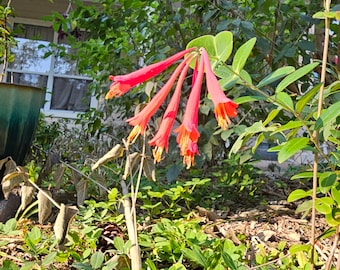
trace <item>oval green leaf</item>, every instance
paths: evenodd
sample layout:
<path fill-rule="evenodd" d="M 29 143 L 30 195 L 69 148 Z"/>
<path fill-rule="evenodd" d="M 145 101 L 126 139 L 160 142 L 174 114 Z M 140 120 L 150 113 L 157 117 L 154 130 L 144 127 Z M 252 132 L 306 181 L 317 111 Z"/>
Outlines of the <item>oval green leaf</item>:
<path fill-rule="evenodd" d="M 331 189 L 331 193 L 332 197 L 338 205 L 339 207 L 340 205 L 340 192 L 334 185 Z"/>
<path fill-rule="evenodd" d="M 281 149 L 278 154 L 278 162 L 281 163 L 285 161 L 291 157 L 298 152 L 308 144 L 309 140 L 308 138 L 293 138 L 286 142 Z"/>
<path fill-rule="evenodd" d="M 104 254 L 102 252 L 98 251 L 96 252 L 92 255 L 90 260 L 92 268 L 97 269 L 101 267 L 104 261 Z"/>
<path fill-rule="evenodd" d="M 316 198 L 315 205 L 316 210 L 320 213 L 323 214 L 328 214 L 332 212 L 332 207 L 330 206 L 334 203 L 332 199 L 328 197 L 324 197 L 322 198 Z"/>
<path fill-rule="evenodd" d="M 337 176 L 336 173 L 332 172 L 324 172 L 326 173 L 322 173 L 319 178 L 319 183 L 320 191 L 324 194 L 328 193 L 328 192 L 332 187 L 336 181 L 337 180 Z"/>
<path fill-rule="evenodd" d="M 219 33 L 215 36 L 209 35 L 205 35 L 192 40 L 187 44 L 187 48 L 195 47 L 199 48 L 204 47 L 207 52 L 209 56 L 213 69 L 218 62 L 225 62 L 229 57 L 232 52 L 233 46 L 233 34 L 229 31 L 224 31 Z"/>
<path fill-rule="evenodd" d="M 287 197 L 287 202 L 291 202 L 301 199 L 305 198 L 312 195 L 312 192 L 310 191 L 307 192 L 307 191 L 301 189 L 297 189 L 295 190 L 289 194 L 288 199 Z"/>
<path fill-rule="evenodd" d="M 291 111 L 294 111 L 294 106 L 293 102 L 291 98 L 288 94 L 284 92 L 281 92 L 276 94 L 275 103 L 281 107 L 285 108 L 286 110 L 287 108 Z"/>
<path fill-rule="evenodd" d="M 318 84 L 318 85 L 314 87 L 302 96 L 296 104 L 296 110 L 299 114 L 302 111 L 305 106 L 316 94 L 320 88 L 322 84 Z"/>

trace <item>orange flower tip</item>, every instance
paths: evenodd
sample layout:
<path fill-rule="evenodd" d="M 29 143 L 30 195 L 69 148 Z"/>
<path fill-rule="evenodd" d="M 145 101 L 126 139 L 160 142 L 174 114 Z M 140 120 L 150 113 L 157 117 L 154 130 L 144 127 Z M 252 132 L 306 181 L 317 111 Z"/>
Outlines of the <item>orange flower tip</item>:
<path fill-rule="evenodd" d="M 223 103 L 219 103 L 215 108 L 215 116 L 217 120 L 219 126 L 224 130 L 226 130 L 231 122 L 230 118 L 228 117 L 235 117 L 237 114 L 237 110 L 235 109 L 239 106 L 237 104 L 231 101 L 230 101 Z"/>
<path fill-rule="evenodd" d="M 128 144 L 133 143 L 134 143 L 137 138 L 141 133 L 142 130 L 140 126 L 138 125 L 136 125 L 132 130 L 129 135 L 127 139 Z"/>
<path fill-rule="evenodd" d="M 108 92 L 105 97 L 106 101 L 108 99 L 110 99 L 116 96 L 121 96 L 127 92 L 131 89 L 131 85 L 127 84 L 125 84 L 118 82 L 113 82 L 110 86 L 110 88 Z"/>

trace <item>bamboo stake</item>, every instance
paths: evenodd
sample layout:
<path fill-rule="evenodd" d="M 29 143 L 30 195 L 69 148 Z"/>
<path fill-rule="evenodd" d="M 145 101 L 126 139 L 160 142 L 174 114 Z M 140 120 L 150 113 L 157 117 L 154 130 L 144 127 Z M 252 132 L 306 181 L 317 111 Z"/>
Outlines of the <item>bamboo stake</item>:
<path fill-rule="evenodd" d="M 316 231 L 315 226 L 316 228 L 316 211 L 315 207 L 316 205 L 317 189 L 318 177 L 317 179 L 319 155 L 317 150 L 314 155 L 313 170 L 313 183 L 312 206 L 312 218 L 311 239 L 310 241 L 312 246 L 311 263 L 311 269 L 314 269 L 314 257 L 316 237 L 315 238 Z M 321 84 L 319 95 L 317 116 L 318 118 L 321 114 L 323 102 L 323 96 L 325 84 L 326 70 L 328 50 L 330 24 L 330 20 L 326 15 L 325 20 L 325 32 L 323 52 L 322 66 L 321 75 L 321 79 L 322 86 Z M 319 145 L 319 136 L 320 134 L 318 130 L 315 130 L 313 135 L 315 145 L 318 149 Z M 324 0 L 324 7 L 326 14 L 330 9 L 331 0 Z"/>

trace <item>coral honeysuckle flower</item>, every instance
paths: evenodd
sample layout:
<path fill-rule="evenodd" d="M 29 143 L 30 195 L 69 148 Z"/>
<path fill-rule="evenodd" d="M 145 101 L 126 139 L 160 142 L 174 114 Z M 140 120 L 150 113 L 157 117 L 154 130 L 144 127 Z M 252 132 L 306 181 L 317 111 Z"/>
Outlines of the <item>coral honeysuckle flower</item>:
<path fill-rule="evenodd" d="M 105 97 L 105 99 L 110 99 L 116 96 L 121 96 L 127 92 L 133 87 L 140 83 L 144 82 L 157 75 L 166 69 L 175 62 L 180 59 L 187 54 L 196 49 L 193 47 L 182 51 L 162 61 L 144 67 L 140 69 L 125 75 L 110 76 L 109 78 L 113 81 L 108 92 Z"/>
<path fill-rule="evenodd" d="M 191 61 L 192 57 L 188 57 L 180 63 L 180 64 L 175 70 L 169 79 L 166 83 L 152 99 L 146 106 L 145 108 L 133 117 L 127 120 L 128 123 L 134 127 L 127 139 L 128 142 L 132 142 L 139 134 L 144 134 L 147 124 L 152 115 L 155 113 L 164 101 L 169 93 L 178 76 L 185 66 Z"/>
<path fill-rule="evenodd" d="M 164 148 L 168 153 L 168 142 L 172 127 L 176 117 L 180 100 L 182 87 L 184 81 L 188 70 L 191 59 L 189 59 L 186 64 L 186 65 L 182 70 L 179 78 L 173 95 L 168 105 L 163 117 L 159 128 L 157 132 L 153 138 L 149 142 L 149 146 L 156 146 L 153 150 L 153 154 L 155 162 L 160 162 Z"/>
<path fill-rule="evenodd" d="M 194 156 L 195 154 L 199 155 L 197 143 L 198 139 L 200 135 L 198 131 L 198 112 L 200 100 L 200 95 L 204 71 L 203 61 L 201 60 L 198 68 L 198 72 L 196 73 L 197 65 L 195 65 L 195 69 L 194 74 L 196 74 L 194 82 L 191 92 L 188 99 L 187 104 L 182 123 L 175 131 L 178 135 L 177 136 L 177 141 L 179 145 L 180 149 L 180 153 L 183 157 L 183 163 L 186 164 L 186 168 L 189 169 L 194 163 Z"/>
<path fill-rule="evenodd" d="M 212 70 L 208 55 L 205 49 L 201 47 L 201 59 L 204 63 L 205 70 L 206 74 L 206 83 L 208 91 L 214 104 L 215 109 L 214 111 L 217 122 L 220 127 L 225 130 L 231 122 L 230 117 L 235 117 L 237 114 L 237 110 L 238 104 L 234 103 L 231 99 L 227 98 L 218 82 L 216 77 Z"/>

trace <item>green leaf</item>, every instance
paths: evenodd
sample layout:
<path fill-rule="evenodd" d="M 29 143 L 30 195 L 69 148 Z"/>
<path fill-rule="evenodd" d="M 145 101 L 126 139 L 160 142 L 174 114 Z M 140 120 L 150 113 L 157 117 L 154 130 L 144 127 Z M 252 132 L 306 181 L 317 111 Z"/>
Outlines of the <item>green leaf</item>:
<path fill-rule="evenodd" d="M 57 252 L 52 252 L 48 254 L 42 261 L 42 265 L 45 266 L 46 266 L 52 263 L 54 260 L 57 254 Z"/>
<path fill-rule="evenodd" d="M 243 97 L 239 97 L 233 100 L 234 102 L 238 104 L 242 104 L 251 102 L 256 101 L 266 100 L 267 98 L 263 96 L 241 96 Z"/>
<path fill-rule="evenodd" d="M 281 110 L 282 109 L 274 109 L 273 111 L 272 109 L 263 123 L 264 126 L 268 125 L 278 114 Z"/>
<path fill-rule="evenodd" d="M 321 198 L 316 198 L 315 205 L 316 210 L 322 214 L 328 214 L 332 212 L 332 206 L 334 202 L 330 197 L 325 197 Z"/>
<path fill-rule="evenodd" d="M 279 106 L 284 108 L 287 109 L 287 107 L 291 110 L 289 111 L 294 111 L 294 106 L 293 102 L 291 98 L 287 93 L 283 92 L 276 93 L 275 100 Z"/>
<path fill-rule="evenodd" d="M 90 261 L 92 268 L 97 269 L 101 267 L 104 261 L 104 254 L 102 252 L 98 251 L 94 253 L 91 257 Z"/>
<path fill-rule="evenodd" d="M 149 258 L 147 258 L 146 261 L 146 263 L 150 269 L 151 270 L 157 270 L 157 268 L 153 261 Z"/>
<path fill-rule="evenodd" d="M 287 197 L 287 202 L 292 202 L 300 199 L 305 198 L 312 195 L 312 191 L 308 191 L 308 192 L 304 190 L 300 189 L 297 189 L 295 190 L 289 194 L 288 199 Z"/>
<path fill-rule="evenodd" d="M 323 111 L 320 116 L 317 120 L 315 126 L 316 129 L 319 129 L 326 125 L 330 122 L 335 120 L 340 114 L 340 101 L 338 101 Z"/>
<path fill-rule="evenodd" d="M 327 222 L 330 226 L 335 227 L 339 225 L 340 224 L 340 220 L 335 217 L 334 212 L 334 211 L 331 212 L 326 214 L 325 217 Z"/>
<path fill-rule="evenodd" d="M 295 211 L 295 213 L 304 213 L 304 215 L 310 212 L 313 206 L 313 201 L 311 200 L 307 200 L 302 203 L 298 205 Z"/>
<path fill-rule="evenodd" d="M 26 234 L 28 235 L 26 235 L 29 240 L 35 245 L 39 243 L 42 239 L 42 235 L 40 229 L 37 227 L 33 227 L 31 231 Z"/>
<path fill-rule="evenodd" d="M 273 134 L 284 131 L 292 129 L 298 128 L 304 125 L 304 123 L 300 121 L 289 121 L 287 124 L 283 125 L 275 130 L 272 134 Z"/>
<path fill-rule="evenodd" d="M 278 154 L 278 162 L 281 163 L 285 161 L 291 157 L 302 149 L 308 144 L 309 140 L 308 138 L 295 138 L 291 139 L 284 144 Z"/>
<path fill-rule="evenodd" d="M 339 206 L 340 206 L 340 192 L 334 185 L 331 189 L 331 193 L 332 197 Z"/>
<path fill-rule="evenodd" d="M 193 250 L 186 248 L 183 249 L 182 252 L 186 258 L 187 257 L 190 260 L 195 262 L 201 266 L 205 267 L 209 266 L 207 264 L 207 260 L 204 256 L 202 252 L 198 246 L 193 246 Z"/>
<path fill-rule="evenodd" d="M 295 71 L 295 68 L 291 66 L 287 66 L 278 69 L 272 73 L 268 75 L 263 79 L 261 80 L 257 86 L 257 88 L 261 88 L 262 87 L 278 80 Z"/>
<path fill-rule="evenodd" d="M 233 47 L 233 34 L 229 31 L 224 31 L 219 33 L 215 36 L 209 35 L 204 35 L 192 40 L 187 44 L 187 48 L 195 47 L 199 48 L 204 47 L 207 52 L 209 56 L 213 70 L 215 65 L 219 62 L 225 62 L 229 57 L 232 51 Z M 194 63 L 190 66 L 193 67 Z"/>
<path fill-rule="evenodd" d="M 233 71 L 237 74 L 239 74 L 243 68 L 254 46 L 256 41 L 256 38 L 253 38 L 249 40 L 239 48 L 236 52 L 233 60 L 232 67 Z"/>
<path fill-rule="evenodd" d="M 288 86 L 299 79 L 307 74 L 311 71 L 317 66 L 320 64 L 316 62 L 317 63 L 312 63 L 304 66 L 302 67 L 290 74 L 282 80 L 276 88 L 276 93 L 278 93 L 282 91 Z"/>
<path fill-rule="evenodd" d="M 109 193 L 108 196 L 109 201 L 111 202 L 115 202 L 117 198 L 118 194 L 118 189 L 116 188 L 112 188 Z"/>
<path fill-rule="evenodd" d="M 313 176 L 313 172 L 304 172 L 297 174 L 291 177 L 291 180 L 301 179 L 312 178 Z"/>
<path fill-rule="evenodd" d="M 320 191 L 325 194 L 330 190 L 336 181 L 337 180 L 337 176 L 336 173 L 332 172 L 324 172 L 326 173 L 322 173 L 319 178 L 319 183 Z"/>
<path fill-rule="evenodd" d="M 34 262 L 25 262 L 27 263 L 23 263 L 25 264 L 21 266 L 20 270 L 31 270 L 35 268 L 33 267 L 37 264 Z M 7 268 L 13 270 L 17 268 Z M 7 269 L 6 267 L 5 269 Z"/>
<path fill-rule="evenodd" d="M 299 252 L 304 251 L 309 252 L 311 249 L 311 245 L 309 244 L 295 244 L 293 245 L 289 248 L 289 251 L 292 256 L 293 255 Z"/>
<path fill-rule="evenodd" d="M 320 12 L 315 13 L 312 17 L 315 19 L 325 19 L 326 15 L 324 11 L 318 11 Z"/>
<path fill-rule="evenodd" d="M 19 268 L 14 262 L 8 260 L 4 260 L 2 263 L 2 267 L 0 269 L 3 270 L 19 270 Z M 32 269 L 35 263 L 34 262 L 30 264 L 30 268 L 24 268 L 26 264 L 26 262 L 20 269 L 24 269 L 24 270 L 28 269 Z"/>
<path fill-rule="evenodd" d="M 228 267 L 232 270 L 236 270 L 238 269 L 233 260 L 231 256 L 227 253 L 223 251 L 222 252 L 222 257 L 224 261 L 227 266 Z"/>
<path fill-rule="evenodd" d="M 228 31 L 224 31 L 217 34 L 214 39 L 216 55 L 217 59 L 218 57 L 218 62 L 224 62 L 228 59 L 232 52 L 233 48 L 233 36 L 232 32 Z"/>
<path fill-rule="evenodd" d="M 319 90 L 322 84 L 318 84 L 318 85 L 314 87 L 306 93 L 297 101 L 296 106 L 296 110 L 299 114 L 302 111 L 305 106 L 316 94 Z"/>
<path fill-rule="evenodd" d="M 114 245 L 117 250 L 123 252 L 124 250 L 124 240 L 120 237 L 115 237 L 114 240 Z"/>

